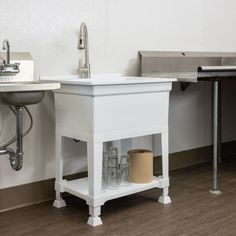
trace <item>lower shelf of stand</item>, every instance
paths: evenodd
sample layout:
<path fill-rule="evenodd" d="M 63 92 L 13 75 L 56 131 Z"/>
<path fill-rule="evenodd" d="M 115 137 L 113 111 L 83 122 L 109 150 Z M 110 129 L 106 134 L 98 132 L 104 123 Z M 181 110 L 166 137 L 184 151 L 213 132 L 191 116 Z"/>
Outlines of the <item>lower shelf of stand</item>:
<path fill-rule="evenodd" d="M 148 183 L 143 184 L 139 184 L 133 183 L 124 186 L 120 185 L 118 189 L 110 190 L 108 189 L 97 196 L 90 196 L 88 190 L 88 178 L 83 178 L 69 181 L 65 180 L 63 180 L 60 184 L 60 186 L 64 191 L 83 199 L 87 201 L 93 201 L 95 200 L 104 203 L 109 200 L 125 196 L 139 192 L 147 190 L 153 188 L 161 188 L 161 179 L 160 177 L 156 177 L 154 176 L 152 181 Z"/>

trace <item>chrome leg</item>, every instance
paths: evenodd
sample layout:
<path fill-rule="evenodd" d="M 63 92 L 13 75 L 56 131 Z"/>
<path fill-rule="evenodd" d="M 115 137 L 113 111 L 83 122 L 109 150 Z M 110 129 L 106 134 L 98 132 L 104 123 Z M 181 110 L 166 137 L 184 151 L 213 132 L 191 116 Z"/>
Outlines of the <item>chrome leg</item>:
<path fill-rule="evenodd" d="M 218 81 L 218 138 L 217 142 L 218 148 L 218 153 L 217 155 L 218 163 L 221 163 L 221 81 Z"/>
<path fill-rule="evenodd" d="M 218 194 L 222 193 L 218 190 L 218 154 L 219 134 L 219 81 L 214 81 L 213 92 L 213 189 L 209 191 L 214 194 Z"/>

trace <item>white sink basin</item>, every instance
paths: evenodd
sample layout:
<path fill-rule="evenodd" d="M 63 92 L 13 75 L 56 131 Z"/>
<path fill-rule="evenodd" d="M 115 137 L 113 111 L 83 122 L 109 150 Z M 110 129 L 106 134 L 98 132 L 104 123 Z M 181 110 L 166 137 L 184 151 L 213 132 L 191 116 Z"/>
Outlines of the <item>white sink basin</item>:
<path fill-rule="evenodd" d="M 44 94 L 46 90 L 52 90 L 59 89 L 60 87 L 60 83 L 46 83 L 29 82 L 25 83 L 0 83 L 0 95 L 1 101 L 3 104 L 15 106 L 20 106 L 36 104 L 42 101 Z"/>

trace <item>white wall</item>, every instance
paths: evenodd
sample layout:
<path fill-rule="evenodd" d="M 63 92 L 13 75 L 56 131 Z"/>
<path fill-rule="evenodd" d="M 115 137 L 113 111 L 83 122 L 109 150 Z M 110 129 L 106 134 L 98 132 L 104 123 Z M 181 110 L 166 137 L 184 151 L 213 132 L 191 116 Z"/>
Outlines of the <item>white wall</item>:
<path fill-rule="evenodd" d="M 85 21 L 89 28 L 91 67 L 93 73 L 116 72 L 131 75 L 137 74 L 138 68 L 137 50 L 194 50 L 217 51 L 236 51 L 236 15 L 234 11 L 236 4 L 234 0 L 223 1 L 217 0 L 128 0 L 66 0 L 0 0 L 0 41 L 9 38 L 13 51 L 24 51 L 31 52 L 35 62 L 35 79 L 41 74 L 57 74 L 76 73 L 79 54 L 77 47 L 80 22 Z M 0 157 L 0 188 L 3 188 L 54 177 L 54 111 L 52 94 L 48 94 L 40 105 L 30 107 L 35 120 L 34 128 L 30 135 L 25 138 L 24 145 L 24 166 L 22 171 L 14 172 L 10 167 L 7 157 Z M 176 84 L 171 95 L 170 118 L 170 148 L 171 152 L 189 149 L 206 145 L 211 143 L 211 103 L 210 86 L 201 83 L 192 86 L 184 93 L 180 92 Z M 67 139 L 65 154 L 66 158 L 65 173 L 71 173 L 85 169 L 86 144 L 82 143 L 77 144 Z M 230 82 L 224 89 L 224 100 L 231 106 L 224 106 L 223 134 L 224 140 L 231 140 L 236 138 L 236 127 L 232 126 L 236 117 L 236 112 L 232 112 L 235 83 Z M 5 106 L 1 106 L 0 119 L 0 139 L 2 143 L 14 134 L 13 117 Z M 149 139 L 138 138 L 134 142 L 134 146 L 145 146 L 150 147 Z"/>

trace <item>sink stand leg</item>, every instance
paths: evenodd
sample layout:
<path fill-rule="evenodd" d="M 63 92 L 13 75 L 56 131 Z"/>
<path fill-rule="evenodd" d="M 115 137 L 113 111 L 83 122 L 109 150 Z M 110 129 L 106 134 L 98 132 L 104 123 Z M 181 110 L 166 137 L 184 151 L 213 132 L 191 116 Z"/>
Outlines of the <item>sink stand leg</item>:
<path fill-rule="evenodd" d="M 89 195 L 95 198 L 101 194 L 102 188 L 102 171 L 103 151 L 103 144 L 104 143 L 101 142 L 97 143 L 87 143 L 87 149 L 88 169 L 88 179 Z M 95 205 L 94 199 L 93 201 L 89 203 L 89 212 L 90 216 L 87 222 L 90 225 L 94 227 L 94 226 L 101 225 L 102 221 L 100 217 L 101 211 L 101 205 Z"/>
<path fill-rule="evenodd" d="M 63 180 L 63 141 L 64 137 L 61 136 L 56 134 L 56 180 L 55 184 L 56 194 L 56 199 L 53 204 L 54 207 L 59 208 L 65 207 L 66 205 L 65 201 L 62 198 L 59 185 Z"/>
<path fill-rule="evenodd" d="M 161 133 L 162 149 L 162 169 L 163 187 L 163 193 L 159 198 L 159 202 L 163 204 L 167 204 L 171 203 L 171 200 L 169 196 L 169 188 L 168 190 L 169 184 L 169 159 L 168 137 L 168 132 L 164 132 L 166 133 Z"/>

